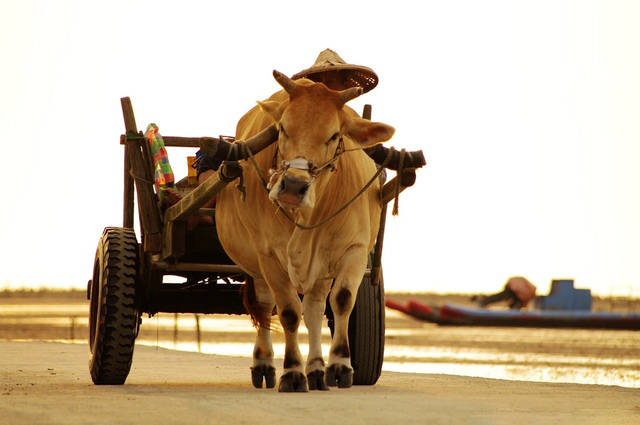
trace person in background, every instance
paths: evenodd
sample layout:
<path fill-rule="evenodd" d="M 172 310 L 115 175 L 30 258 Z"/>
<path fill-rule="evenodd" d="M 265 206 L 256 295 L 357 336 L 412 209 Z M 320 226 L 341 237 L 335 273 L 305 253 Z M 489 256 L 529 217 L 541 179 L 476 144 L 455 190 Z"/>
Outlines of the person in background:
<path fill-rule="evenodd" d="M 535 298 L 536 292 L 536 288 L 530 281 L 523 277 L 510 277 L 505 285 L 504 289 L 500 292 L 489 296 L 473 296 L 471 300 L 477 302 L 479 306 L 486 307 L 487 305 L 502 301 L 509 301 L 509 307 L 512 309 L 520 309 L 527 306 L 529 302 Z"/>

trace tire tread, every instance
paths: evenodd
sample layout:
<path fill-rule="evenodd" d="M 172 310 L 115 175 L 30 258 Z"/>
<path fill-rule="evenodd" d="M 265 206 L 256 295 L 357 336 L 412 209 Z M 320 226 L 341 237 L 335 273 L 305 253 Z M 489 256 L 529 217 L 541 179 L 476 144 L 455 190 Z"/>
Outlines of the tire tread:
<path fill-rule="evenodd" d="M 102 254 L 102 258 L 98 258 L 104 278 L 101 283 L 99 318 L 96 318 L 96 338 L 90 360 L 90 371 L 92 379 L 95 384 L 110 384 L 120 385 L 124 383 L 129 373 L 131 367 L 139 315 L 136 308 L 135 297 L 138 257 L 138 246 L 135 234 L 132 229 L 120 228 L 106 228 L 101 238 L 102 250 L 98 249 L 98 255 Z"/>

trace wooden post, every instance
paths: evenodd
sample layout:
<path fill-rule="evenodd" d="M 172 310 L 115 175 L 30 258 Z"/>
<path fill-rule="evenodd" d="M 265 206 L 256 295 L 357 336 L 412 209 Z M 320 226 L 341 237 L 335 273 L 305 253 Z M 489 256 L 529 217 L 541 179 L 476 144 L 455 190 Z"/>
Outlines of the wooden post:
<path fill-rule="evenodd" d="M 174 313 L 174 328 L 173 337 L 174 347 L 178 346 L 177 345 L 178 337 L 178 313 Z"/>
<path fill-rule="evenodd" d="M 157 252 L 161 251 L 161 222 L 160 213 L 153 187 L 153 178 L 149 174 L 148 164 L 146 164 L 141 150 L 144 145 L 144 141 L 140 142 L 137 138 L 131 140 L 127 138 L 125 146 L 128 151 L 128 164 L 130 168 L 137 195 L 144 243 L 144 250 L 148 252 Z M 130 99 L 124 96 L 121 101 L 127 137 L 135 136 L 139 136 Z"/>
<path fill-rule="evenodd" d="M 134 182 L 131 173 L 129 146 L 125 143 L 124 152 L 124 180 L 123 203 L 123 227 L 128 228 L 133 228 L 134 224 Z"/>
<path fill-rule="evenodd" d="M 71 316 L 70 319 L 70 340 L 73 341 L 75 340 L 75 316 Z"/>
<path fill-rule="evenodd" d="M 131 164 L 130 159 L 131 155 L 129 146 L 126 142 L 126 136 L 125 139 L 124 168 L 123 213 L 123 227 L 128 228 L 133 228 L 134 192 L 134 182 L 131 173 Z M 137 127 L 130 99 L 131 98 L 125 97 L 121 99 L 121 106 L 122 106 L 126 132 L 130 132 L 137 133 Z"/>
<path fill-rule="evenodd" d="M 133 113 L 132 105 L 129 97 L 122 97 L 121 100 L 121 105 L 123 112 L 123 116 L 125 124 L 125 128 L 127 132 L 137 133 L 137 127 L 134 114 Z"/>
<path fill-rule="evenodd" d="M 363 110 L 362 118 L 369 120 L 371 120 L 372 108 L 373 107 L 369 104 L 365 104 Z"/>
<path fill-rule="evenodd" d="M 162 254 L 162 258 L 165 259 L 172 258 L 176 260 L 180 259 L 186 253 L 186 221 L 175 221 L 165 220 L 163 235 Z"/>
<path fill-rule="evenodd" d="M 377 286 L 380 282 L 381 260 L 382 251 L 384 238 L 384 234 L 386 223 L 387 204 L 385 202 L 382 206 L 379 229 L 374 248 L 371 269 L 371 282 L 373 286 Z M 368 104 L 365 104 L 363 110 L 362 116 L 364 119 L 371 120 L 372 112 L 372 105 Z"/>
<path fill-rule="evenodd" d="M 196 333 L 198 350 L 199 354 L 201 351 L 201 335 L 200 322 L 200 318 L 198 314 L 196 312 L 195 316 L 196 326 Z"/>

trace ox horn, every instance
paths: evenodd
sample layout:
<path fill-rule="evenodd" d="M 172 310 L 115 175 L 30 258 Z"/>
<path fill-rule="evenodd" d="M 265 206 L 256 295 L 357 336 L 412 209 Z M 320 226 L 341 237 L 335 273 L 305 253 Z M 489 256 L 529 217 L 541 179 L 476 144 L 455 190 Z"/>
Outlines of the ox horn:
<path fill-rule="evenodd" d="M 282 73 L 274 69 L 273 74 L 273 75 L 277 82 L 291 95 L 296 87 L 296 83 L 291 79 Z"/>
<path fill-rule="evenodd" d="M 346 89 L 339 92 L 340 98 L 344 105 L 345 104 L 349 101 L 354 99 L 361 95 L 363 91 L 362 87 L 352 87 L 347 89 Z"/>

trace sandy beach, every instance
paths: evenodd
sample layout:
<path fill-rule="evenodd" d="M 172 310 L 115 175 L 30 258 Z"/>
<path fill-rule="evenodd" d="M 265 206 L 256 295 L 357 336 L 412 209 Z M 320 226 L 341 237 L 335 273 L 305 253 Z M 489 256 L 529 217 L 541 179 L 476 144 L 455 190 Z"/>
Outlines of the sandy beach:
<path fill-rule="evenodd" d="M 95 386 L 91 382 L 86 369 L 87 347 L 82 345 L 42 342 L 0 342 L 0 423 L 9 425 L 34 424 L 233 424 L 275 423 L 282 424 L 515 424 L 637 424 L 640 417 L 640 390 L 608 386 L 537 383 L 425 374 L 384 373 L 376 386 L 300 394 L 281 394 L 274 390 L 258 390 L 250 387 L 247 358 L 186 353 L 148 347 L 137 347 L 133 367 L 127 383 L 122 386 Z"/>
<path fill-rule="evenodd" d="M 87 302 L 78 295 L 39 297 L 0 297 L 0 424 L 161 424 L 257 423 L 265 420 L 282 424 L 384 424 L 388 423 L 433 424 L 636 424 L 640 419 L 640 341 L 636 331 L 599 331 L 559 329 L 444 328 L 414 320 L 387 309 L 387 337 L 382 377 L 375 386 L 299 394 L 281 394 L 274 390 L 256 390 L 250 385 L 249 370 L 253 331 L 245 316 L 204 316 L 199 319 L 200 344 L 196 344 L 194 315 L 161 314 L 144 320 L 135 351 L 131 372 L 124 386 L 93 386 L 87 367 L 86 320 Z M 638 307 L 635 301 L 611 300 L 599 307 L 633 312 Z M 275 332 L 276 366 L 281 367 L 281 333 Z M 423 295 L 423 302 L 442 302 L 444 297 Z M 464 297 L 451 296 L 447 301 L 464 302 Z M 608 385 L 581 384 L 577 381 Z"/>

